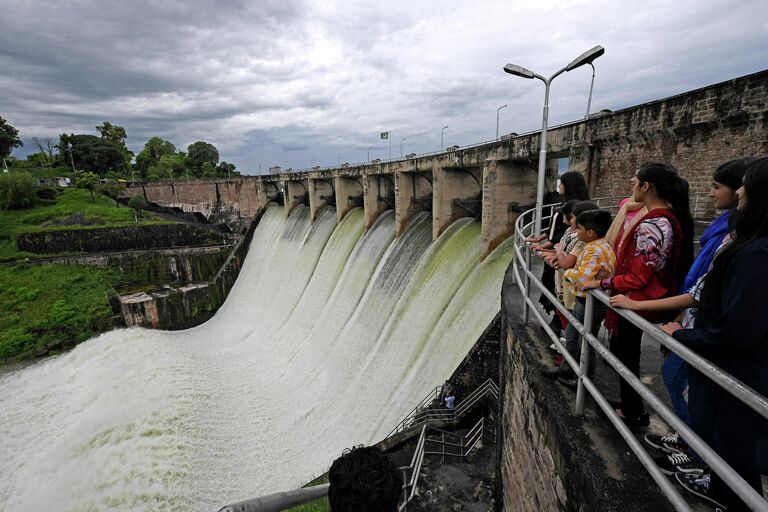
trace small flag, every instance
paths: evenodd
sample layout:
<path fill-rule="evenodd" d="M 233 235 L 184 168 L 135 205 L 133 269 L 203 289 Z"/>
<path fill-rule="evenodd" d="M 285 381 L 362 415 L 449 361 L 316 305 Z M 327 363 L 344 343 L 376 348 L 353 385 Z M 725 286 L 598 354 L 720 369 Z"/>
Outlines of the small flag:
<path fill-rule="evenodd" d="M 389 135 L 389 132 L 381 132 L 381 139 L 388 139 Z"/>

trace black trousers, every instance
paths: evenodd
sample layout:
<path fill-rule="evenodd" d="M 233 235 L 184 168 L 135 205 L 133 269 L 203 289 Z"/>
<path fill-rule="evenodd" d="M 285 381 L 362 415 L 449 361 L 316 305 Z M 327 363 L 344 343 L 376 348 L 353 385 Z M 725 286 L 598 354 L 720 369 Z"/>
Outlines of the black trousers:
<path fill-rule="evenodd" d="M 610 339 L 610 350 L 635 376 L 639 377 L 642 331 L 624 318 L 619 317 L 617 331 Z M 620 388 L 621 409 L 624 416 L 628 418 L 636 418 L 645 413 L 643 402 L 640 396 L 624 379 L 619 378 Z"/>

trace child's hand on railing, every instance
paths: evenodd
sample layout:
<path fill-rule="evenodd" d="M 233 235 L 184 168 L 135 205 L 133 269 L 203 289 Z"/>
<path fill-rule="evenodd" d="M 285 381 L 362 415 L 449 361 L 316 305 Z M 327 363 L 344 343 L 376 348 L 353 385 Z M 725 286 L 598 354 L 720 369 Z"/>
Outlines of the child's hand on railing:
<path fill-rule="evenodd" d="M 582 281 L 577 283 L 575 288 L 579 291 L 586 291 L 591 289 L 600 288 L 601 280 L 589 280 L 587 281 Z"/>

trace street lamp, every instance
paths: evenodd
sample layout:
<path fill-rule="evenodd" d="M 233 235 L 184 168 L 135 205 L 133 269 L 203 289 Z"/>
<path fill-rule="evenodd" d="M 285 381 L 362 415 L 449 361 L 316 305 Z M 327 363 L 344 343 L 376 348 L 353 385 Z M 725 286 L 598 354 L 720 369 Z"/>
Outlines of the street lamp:
<path fill-rule="evenodd" d="M 592 74 L 589 93 L 588 100 L 587 108 L 585 116 L 585 120 L 587 120 L 589 116 L 590 112 L 592 96 L 595 77 L 595 68 L 593 63 L 589 61 L 589 64 L 592 68 Z"/>
<path fill-rule="evenodd" d="M 403 142 L 408 138 L 406 137 L 405 137 L 400 140 L 400 156 L 402 159 L 403 155 Z"/>
<path fill-rule="evenodd" d="M 441 151 L 443 150 L 444 142 L 444 131 L 450 126 L 446 125 L 441 130 Z"/>
<path fill-rule="evenodd" d="M 339 153 L 341 152 L 337 153 L 337 162 L 340 167 L 340 159 L 341 153 Z"/>
<path fill-rule="evenodd" d="M 370 162 L 370 152 L 373 147 L 368 147 L 367 150 L 367 160 L 369 164 Z"/>
<path fill-rule="evenodd" d="M 508 64 L 504 67 L 504 71 L 513 75 L 528 79 L 536 78 L 545 83 L 545 96 L 543 110 L 542 128 L 539 142 L 540 146 L 536 203 L 534 223 L 534 231 L 537 235 L 541 230 L 544 190 L 546 158 L 546 143 L 548 123 L 549 99 L 550 84 L 559 75 L 577 68 L 583 65 L 590 64 L 597 58 L 604 54 L 605 50 L 602 46 L 598 45 L 585 52 L 548 78 L 546 78 L 518 65 Z"/>
<path fill-rule="evenodd" d="M 499 122 L 500 110 L 507 107 L 509 105 L 505 104 L 504 104 L 497 109 L 497 113 L 496 132 L 496 140 L 500 139 L 499 138 Z"/>

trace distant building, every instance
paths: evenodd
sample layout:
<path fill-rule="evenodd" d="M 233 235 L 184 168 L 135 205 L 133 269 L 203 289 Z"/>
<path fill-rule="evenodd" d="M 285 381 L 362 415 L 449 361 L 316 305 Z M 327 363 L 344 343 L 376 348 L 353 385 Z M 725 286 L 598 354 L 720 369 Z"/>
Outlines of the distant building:
<path fill-rule="evenodd" d="M 66 188 L 67 187 L 71 186 L 71 181 L 69 177 L 54 177 L 53 179 L 58 187 Z"/>
<path fill-rule="evenodd" d="M 275 166 L 273 167 L 269 167 L 269 174 L 280 174 L 281 172 L 281 167 L 279 166 Z"/>

